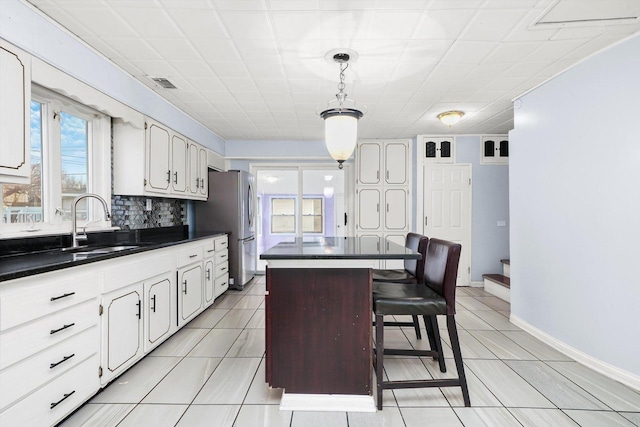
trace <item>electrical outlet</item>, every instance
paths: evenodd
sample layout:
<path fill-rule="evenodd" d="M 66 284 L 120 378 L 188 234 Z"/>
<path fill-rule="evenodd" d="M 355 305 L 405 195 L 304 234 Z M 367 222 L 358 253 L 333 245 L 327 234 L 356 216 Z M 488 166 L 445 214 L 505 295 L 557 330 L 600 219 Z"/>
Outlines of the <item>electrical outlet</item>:
<path fill-rule="evenodd" d="M 149 198 L 147 198 L 146 201 L 146 205 L 145 210 L 147 211 L 151 211 L 152 209 L 152 200 Z"/>

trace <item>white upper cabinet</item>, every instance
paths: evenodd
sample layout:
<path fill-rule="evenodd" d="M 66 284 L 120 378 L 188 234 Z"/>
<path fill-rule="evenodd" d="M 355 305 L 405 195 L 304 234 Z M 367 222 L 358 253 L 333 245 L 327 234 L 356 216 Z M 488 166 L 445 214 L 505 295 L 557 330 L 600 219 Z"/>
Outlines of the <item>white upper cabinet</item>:
<path fill-rule="evenodd" d="M 147 118 L 143 126 L 137 127 L 116 117 L 113 121 L 114 134 L 113 139 L 113 173 L 114 195 L 138 195 L 206 200 L 208 196 L 207 186 L 202 188 L 203 182 L 207 180 L 202 176 L 207 167 L 206 149 L 160 123 Z"/>
<path fill-rule="evenodd" d="M 481 138 L 481 164 L 508 164 L 509 154 L 509 144 L 508 135 L 488 135 Z"/>
<path fill-rule="evenodd" d="M 24 52 L 0 39 L 0 183 L 29 183 L 31 174 L 30 167 L 30 110 L 31 88 L 30 56 Z"/>
<path fill-rule="evenodd" d="M 409 144 L 409 140 L 393 140 L 391 141 L 374 140 L 360 142 L 357 147 L 357 185 L 403 185 L 408 184 Z"/>
<path fill-rule="evenodd" d="M 422 163 L 438 163 L 442 164 L 451 163 L 455 163 L 455 137 L 434 137 L 426 135 L 418 135 L 417 138 L 420 147 L 419 151 L 422 155 Z"/>
<path fill-rule="evenodd" d="M 200 146 L 198 160 L 199 158 L 199 167 L 198 165 L 200 184 L 199 189 L 199 193 L 206 201 L 208 194 L 208 153 L 206 149 Z"/>

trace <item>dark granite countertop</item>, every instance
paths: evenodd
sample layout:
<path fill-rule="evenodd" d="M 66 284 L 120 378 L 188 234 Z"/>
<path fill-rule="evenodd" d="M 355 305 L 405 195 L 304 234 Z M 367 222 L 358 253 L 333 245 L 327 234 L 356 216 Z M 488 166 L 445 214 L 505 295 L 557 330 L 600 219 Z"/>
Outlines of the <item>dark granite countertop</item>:
<path fill-rule="evenodd" d="M 15 239 L 1 241 L 0 252 L 0 282 L 105 260 L 213 237 L 229 233 L 222 231 L 211 231 L 189 232 L 188 226 L 177 226 L 151 229 L 128 230 L 122 231 L 88 233 L 87 248 L 70 251 L 61 250 L 70 246 L 70 235 L 64 235 Z M 85 253 L 92 249 L 113 246 L 133 246 L 127 249 L 108 253 Z"/>
<path fill-rule="evenodd" d="M 371 239 L 361 239 L 353 237 L 337 237 L 335 238 L 296 238 L 292 241 L 279 243 L 260 255 L 260 259 L 269 260 L 286 260 L 298 259 L 302 260 L 321 259 L 421 259 L 421 254 L 390 241 L 380 238 L 377 243 Z"/>

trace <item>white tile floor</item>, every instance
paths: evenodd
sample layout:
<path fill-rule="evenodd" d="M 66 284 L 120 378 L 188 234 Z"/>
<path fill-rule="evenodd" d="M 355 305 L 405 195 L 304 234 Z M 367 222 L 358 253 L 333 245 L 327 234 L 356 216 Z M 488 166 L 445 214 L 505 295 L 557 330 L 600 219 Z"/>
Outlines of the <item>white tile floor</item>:
<path fill-rule="evenodd" d="M 511 324 L 508 319 L 509 305 L 477 288 L 460 288 L 458 292 L 458 323 L 472 406 L 465 409 L 459 388 L 384 391 L 384 410 L 374 413 L 314 412 L 287 412 L 278 410 L 281 390 L 269 390 L 264 381 L 264 277 L 258 277 L 241 292 L 229 291 L 211 307 L 101 392 L 64 422 L 61 427 L 90 426 L 186 427 L 261 426 L 319 427 L 402 426 L 640 426 L 640 393 L 592 371 L 566 357 Z M 386 373 L 391 379 L 443 377 L 434 361 L 429 358 L 388 357 L 385 361 Z M 389 328 L 385 343 L 407 348 L 428 346 L 428 340 L 417 341 L 412 329 Z M 445 329 L 442 329 L 448 370 L 456 372 Z"/>

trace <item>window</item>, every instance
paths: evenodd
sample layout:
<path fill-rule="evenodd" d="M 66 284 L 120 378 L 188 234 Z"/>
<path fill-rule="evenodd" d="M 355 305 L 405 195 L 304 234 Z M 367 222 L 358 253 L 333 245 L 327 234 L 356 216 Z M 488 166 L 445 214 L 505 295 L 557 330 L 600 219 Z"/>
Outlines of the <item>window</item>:
<path fill-rule="evenodd" d="M 2 192 L 2 221 L 0 229 L 3 233 L 18 233 L 36 231 L 68 231 L 70 226 L 72 202 L 79 194 L 93 192 L 110 201 L 110 119 L 83 105 L 47 90 L 34 86 L 32 90 L 31 111 L 31 182 L 27 184 L 0 184 Z M 103 210 L 91 199 L 82 199 L 77 207 L 78 222 L 84 221 L 99 227 L 111 226 L 109 222 L 104 222 Z"/>
<path fill-rule="evenodd" d="M 281 233 L 294 234 L 296 231 L 295 218 L 296 207 L 295 209 L 296 198 L 271 198 L 271 234 Z M 302 221 L 303 233 L 323 233 L 323 198 L 303 198 L 302 203 Z"/>

